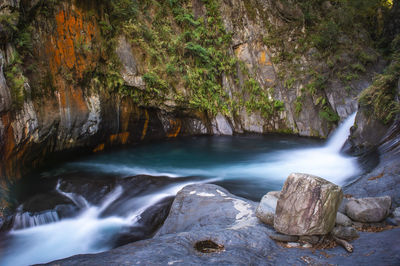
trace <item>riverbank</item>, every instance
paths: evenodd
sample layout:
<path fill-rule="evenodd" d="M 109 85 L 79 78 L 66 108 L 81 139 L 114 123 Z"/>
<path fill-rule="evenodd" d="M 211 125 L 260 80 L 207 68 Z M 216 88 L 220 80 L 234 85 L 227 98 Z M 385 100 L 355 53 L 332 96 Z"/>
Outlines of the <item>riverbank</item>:
<path fill-rule="evenodd" d="M 320 250 L 301 248 L 285 248 L 278 245 L 267 236 L 273 232 L 273 227 L 267 226 L 259 221 L 255 215 L 257 203 L 232 195 L 223 188 L 213 185 L 204 184 L 187 186 L 179 192 L 174 202 L 169 216 L 154 238 L 129 244 L 122 247 L 98 254 L 79 255 L 47 264 L 50 265 L 126 265 L 139 264 L 162 265 L 214 264 L 223 265 L 250 265 L 327 264 L 352 265 L 397 265 L 400 261 L 400 246 L 395 245 L 400 236 L 400 227 L 378 233 L 371 233 L 361 232 L 359 238 L 353 242 L 354 253 L 347 253 L 342 247 Z M 206 240 L 211 240 L 221 248 L 213 253 L 202 253 L 195 249 L 196 242 Z"/>

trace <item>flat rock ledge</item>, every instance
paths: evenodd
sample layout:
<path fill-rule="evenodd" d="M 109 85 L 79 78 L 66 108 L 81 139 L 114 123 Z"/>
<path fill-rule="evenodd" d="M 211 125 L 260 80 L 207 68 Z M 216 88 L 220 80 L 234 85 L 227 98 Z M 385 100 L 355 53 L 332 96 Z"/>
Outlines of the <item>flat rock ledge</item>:
<path fill-rule="evenodd" d="M 353 242 L 355 248 L 354 252 L 350 254 L 340 247 L 324 250 L 317 250 L 279 247 L 268 235 L 275 233 L 273 228 L 264 224 L 256 217 L 255 212 L 258 204 L 254 202 L 235 196 L 219 186 L 209 184 L 188 185 L 177 194 L 169 215 L 164 224 L 153 238 L 136 242 L 108 251 L 96 254 L 78 255 L 49 263 L 48 265 L 195 265 L 281 265 L 328 264 L 351 265 L 400 265 L 400 245 L 396 245 L 400 236 L 400 227 L 378 233 L 360 233 L 360 237 Z M 198 251 L 199 246 L 202 252 Z"/>

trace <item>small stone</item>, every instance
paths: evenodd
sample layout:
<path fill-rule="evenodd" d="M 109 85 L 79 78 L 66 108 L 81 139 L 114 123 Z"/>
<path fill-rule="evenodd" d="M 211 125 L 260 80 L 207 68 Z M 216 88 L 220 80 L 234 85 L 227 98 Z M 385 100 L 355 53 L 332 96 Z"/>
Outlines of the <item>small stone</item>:
<path fill-rule="evenodd" d="M 273 226 L 274 222 L 274 218 L 276 206 L 278 199 L 278 197 L 274 196 L 277 194 L 273 192 L 272 193 L 270 192 L 265 195 L 264 195 L 259 204 L 256 210 L 256 216 L 265 224 Z"/>
<path fill-rule="evenodd" d="M 318 243 L 320 239 L 320 237 L 314 235 L 312 236 L 300 236 L 299 241 L 299 242 L 312 244 L 314 245 Z"/>
<path fill-rule="evenodd" d="M 359 237 L 357 230 L 352 227 L 337 226 L 332 230 L 332 234 L 338 238 L 350 241 L 355 239 Z"/>
<path fill-rule="evenodd" d="M 294 242 L 288 242 L 287 245 L 289 248 L 293 248 L 301 246 L 299 245 L 301 244 Z"/>
<path fill-rule="evenodd" d="M 336 219 L 336 223 L 337 225 L 346 226 L 351 226 L 352 224 L 352 223 L 351 219 L 347 217 L 347 216 L 340 212 L 337 212 Z"/>
<path fill-rule="evenodd" d="M 351 219 L 355 221 L 371 223 L 372 222 L 379 222 L 385 219 L 389 212 L 391 204 L 391 199 L 388 195 L 383 197 L 371 197 L 355 199 L 349 199 L 349 201 L 346 205 L 345 210 L 346 208 L 346 213 Z"/>
<path fill-rule="evenodd" d="M 293 242 L 298 241 L 299 237 L 297 236 L 287 235 L 276 233 L 273 233 L 269 234 L 269 236 L 270 238 L 276 241 L 287 242 Z"/>
<path fill-rule="evenodd" d="M 313 245 L 309 243 L 306 243 L 301 246 L 304 248 L 312 248 L 313 246 Z"/>

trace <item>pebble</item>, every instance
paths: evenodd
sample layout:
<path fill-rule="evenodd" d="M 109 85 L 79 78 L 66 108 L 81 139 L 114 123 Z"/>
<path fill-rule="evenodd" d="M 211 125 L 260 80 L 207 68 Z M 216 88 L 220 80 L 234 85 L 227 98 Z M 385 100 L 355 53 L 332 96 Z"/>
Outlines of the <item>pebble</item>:
<path fill-rule="evenodd" d="M 288 242 L 287 245 L 289 248 L 299 247 L 301 245 L 299 243 L 295 242 Z"/>

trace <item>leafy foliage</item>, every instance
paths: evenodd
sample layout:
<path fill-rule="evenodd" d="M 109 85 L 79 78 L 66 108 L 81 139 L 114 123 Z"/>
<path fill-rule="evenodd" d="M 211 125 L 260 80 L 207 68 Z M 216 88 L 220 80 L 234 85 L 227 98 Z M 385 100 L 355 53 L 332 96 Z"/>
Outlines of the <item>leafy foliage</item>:
<path fill-rule="evenodd" d="M 386 124 L 391 123 L 400 112 L 400 103 L 395 99 L 400 96 L 397 88 L 400 77 L 400 48 L 400 34 L 392 41 L 393 52 L 392 61 L 383 74 L 377 75 L 372 85 L 364 91 L 360 96 L 359 102 L 361 106 L 368 110 L 370 115 Z"/>

